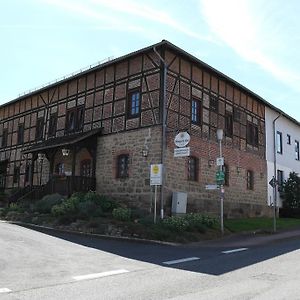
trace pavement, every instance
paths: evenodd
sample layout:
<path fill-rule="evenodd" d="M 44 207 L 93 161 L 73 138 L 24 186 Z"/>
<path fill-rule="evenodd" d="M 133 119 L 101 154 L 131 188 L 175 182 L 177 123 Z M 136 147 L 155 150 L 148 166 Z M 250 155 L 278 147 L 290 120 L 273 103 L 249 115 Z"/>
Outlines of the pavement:
<path fill-rule="evenodd" d="M 144 243 L 157 244 L 175 246 L 183 245 L 183 246 L 192 248 L 201 246 L 204 247 L 230 247 L 234 248 L 239 247 L 249 247 L 278 242 L 282 240 L 300 238 L 300 227 L 298 228 L 287 230 L 279 230 L 276 232 L 246 232 L 227 235 L 223 237 L 217 239 L 211 240 L 205 240 L 197 242 L 186 244 L 179 244 L 168 242 L 163 241 L 142 239 L 130 237 L 112 236 L 97 234 L 88 233 L 55 228 L 48 227 L 39 225 L 31 224 L 20 222 L 7 222 L 25 227 L 41 231 L 45 231 L 64 232 L 92 237 L 96 238 L 105 239 L 120 240 Z"/>

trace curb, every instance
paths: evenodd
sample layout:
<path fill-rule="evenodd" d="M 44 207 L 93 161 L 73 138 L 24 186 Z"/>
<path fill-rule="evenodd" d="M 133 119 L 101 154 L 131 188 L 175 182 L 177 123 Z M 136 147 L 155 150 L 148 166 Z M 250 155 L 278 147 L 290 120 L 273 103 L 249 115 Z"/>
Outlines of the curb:
<path fill-rule="evenodd" d="M 16 225 L 31 229 L 38 229 L 42 230 L 55 232 L 60 233 L 66 233 L 96 238 L 100 239 L 117 240 L 123 241 L 140 243 L 149 244 L 156 244 L 170 246 L 181 246 L 182 244 L 175 243 L 156 240 L 152 240 L 132 237 L 114 236 L 101 234 L 91 233 L 79 231 L 70 230 L 57 228 L 47 226 L 37 225 L 35 224 L 16 221 L 7 221 L 1 220 L 2 223 L 7 223 Z"/>

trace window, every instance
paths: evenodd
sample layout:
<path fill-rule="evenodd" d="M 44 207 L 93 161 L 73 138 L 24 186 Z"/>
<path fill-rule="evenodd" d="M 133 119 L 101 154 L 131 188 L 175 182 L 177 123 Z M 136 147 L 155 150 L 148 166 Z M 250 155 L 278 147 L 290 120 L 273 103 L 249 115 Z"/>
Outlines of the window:
<path fill-rule="evenodd" d="M 218 99 L 216 97 L 212 96 L 210 98 L 210 109 L 215 112 L 218 112 Z"/>
<path fill-rule="evenodd" d="M 200 101 L 195 99 L 192 99 L 191 106 L 192 104 L 191 111 L 191 119 L 192 123 L 199 124 L 201 120 L 201 112 Z"/>
<path fill-rule="evenodd" d="M 229 137 L 232 137 L 233 135 L 233 117 L 231 113 L 226 112 L 225 119 L 225 135 Z"/>
<path fill-rule="evenodd" d="M 57 114 L 52 114 L 50 115 L 49 124 L 49 129 L 48 133 L 49 137 L 52 137 L 56 135 L 57 123 Z"/>
<path fill-rule="evenodd" d="M 37 119 L 36 130 L 36 140 L 41 140 L 43 136 L 44 123 L 44 119 L 43 118 L 39 118 Z"/>
<path fill-rule="evenodd" d="M 287 135 L 287 144 L 290 145 L 291 145 L 291 137 L 288 133 Z"/>
<path fill-rule="evenodd" d="M 257 148 L 258 144 L 258 127 L 255 125 L 251 123 L 248 123 L 247 126 L 247 142 L 249 145 L 256 146 Z"/>
<path fill-rule="evenodd" d="M 64 163 L 57 163 L 55 167 L 55 173 L 58 175 L 63 175 L 65 174 L 64 169 Z"/>
<path fill-rule="evenodd" d="M 249 190 L 253 190 L 254 188 L 254 175 L 253 171 L 249 170 L 247 170 L 246 178 L 247 180 L 247 189 Z"/>
<path fill-rule="evenodd" d="M 29 182 L 30 172 L 30 168 L 31 168 L 29 164 L 27 164 L 25 168 L 25 178 L 24 179 L 25 183 Z"/>
<path fill-rule="evenodd" d="M 188 180 L 193 181 L 197 181 L 198 179 L 198 158 L 194 157 L 189 157 L 188 164 Z"/>
<path fill-rule="evenodd" d="M 295 159 L 299 161 L 300 160 L 299 145 L 299 141 L 295 141 Z"/>
<path fill-rule="evenodd" d="M 80 107 L 74 108 L 67 111 L 66 120 L 66 131 L 69 133 L 73 133 L 71 132 L 82 130 L 84 122 L 84 107 L 82 106 Z"/>
<path fill-rule="evenodd" d="M 140 97 L 140 91 L 138 90 L 134 91 L 129 92 L 128 97 L 128 117 L 133 118 L 133 117 L 137 117 L 140 113 L 140 108 L 141 104 Z"/>
<path fill-rule="evenodd" d="M 91 161 L 90 159 L 86 159 L 86 160 L 81 161 L 80 170 L 80 175 L 84 177 L 91 177 L 92 175 L 92 166 Z"/>
<path fill-rule="evenodd" d="M 233 109 L 233 115 L 234 121 L 240 122 L 241 120 L 241 110 L 235 107 Z"/>
<path fill-rule="evenodd" d="M 19 124 L 18 129 L 17 136 L 17 140 L 18 144 L 22 144 L 24 141 L 24 124 Z"/>
<path fill-rule="evenodd" d="M 13 179 L 13 183 L 18 183 L 20 175 L 20 167 L 16 166 L 17 167 L 14 167 Z"/>
<path fill-rule="evenodd" d="M 227 164 L 224 164 L 223 167 L 223 171 L 225 175 L 224 185 L 227 186 L 229 186 L 229 168 Z"/>
<path fill-rule="evenodd" d="M 276 149 L 277 153 L 282 154 L 282 133 L 278 131 L 277 130 L 276 137 Z"/>
<path fill-rule="evenodd" d="M 6 147 L 7 146 L 8 134 L 8 130 L 6 129 L 4 129 L 2 135 L 2 145 L 1 143 L 2 147 Z"/>
<path fill-rule="evenodd" d="M 278 191 L 281 192 L 283 191 L 283 189 L 284 175 L 282 170 L 277 170 L 277 175 Z"/>
<path fill-rule="evenodd" d="M 127 154 L 121 154 L 123 155 L 119 155 L 117 159 L 117 178 L 125 178 L 129 177 L 129 155 Z"/>

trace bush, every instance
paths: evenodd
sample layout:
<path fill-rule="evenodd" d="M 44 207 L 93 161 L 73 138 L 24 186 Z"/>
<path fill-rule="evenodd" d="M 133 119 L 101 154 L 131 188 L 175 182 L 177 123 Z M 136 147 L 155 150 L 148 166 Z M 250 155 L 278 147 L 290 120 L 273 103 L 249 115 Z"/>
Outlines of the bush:
<path fill-rule="evenodd" d="M 86 201 L 79 203 L 78 208 L 78 213 L 80 217 L 87 218 L 98 215 L 98 216 L 102 214 L 102 210 L 101 206 L 89 200 L 90 201 Z"/>
<path fill-rule="evenodd" d="M 170 229 L 171 231 L 182 232 L 188 229 L 189 225 L 188 221 L 183 217 L 172 216 L 172 217 L 167 218 L 162 220 L 162 225 Z"/>
<path fill-rule="evenodd" d="M 54 205 L 57 205 L 61 203 L 63 199 L 63 197 L 59 194 L 55 193 L 57 194 L 52 194 L 44 196 L 42 199 L 37 201 L 34 206 L 34 210 L 40 213 L 51 213 L 51 210 Z"/>
<path fill-rule="evenodd" d="M 284 182 L 283 187 L 284 196 L 283 207 L 284 208 L 299 209 L 300 207 L 300 178 L 297 173 L 293 172 L 291 172 L 289 178 Z"/>
<path fill-rule="evenodd" d="M 23 210 L 21 206 L 19 205 L 21 204 L 15 203 L 11 203 L 9 206 L 9 211 L 22 212 L 23 212 Z"/>
<path fill-rule="evenodd" d="M 131 210 L 128 208 L 124 208 L 121 207 L 113 209 L 112 214 L 114 219 L 122 221 L 129 221 L 131 217 Z"/>

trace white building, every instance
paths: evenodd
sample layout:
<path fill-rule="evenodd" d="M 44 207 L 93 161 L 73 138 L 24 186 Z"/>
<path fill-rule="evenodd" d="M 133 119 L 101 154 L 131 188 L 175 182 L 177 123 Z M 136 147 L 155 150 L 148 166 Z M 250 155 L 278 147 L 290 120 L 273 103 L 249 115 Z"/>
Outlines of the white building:
<path fill-rule="evenodd" d="M 276 203 L 280 208 L 282 205 L 282 199 L 280 196 L 280 186 L 284 180 L 286 180 L 289 176 L 290 172 L 295 172 L 300 174 L 300 123 L 286 114 L 277 109 L 266 106 L 265 110 L 266 140 L 266 153 L 268 180 L 270 182 L 274 175 L 278 182 L 279 186 L 276 192 Z M 268 183 L 268 204 L 273 206 L 274 192 L 272 186 Z"/>

